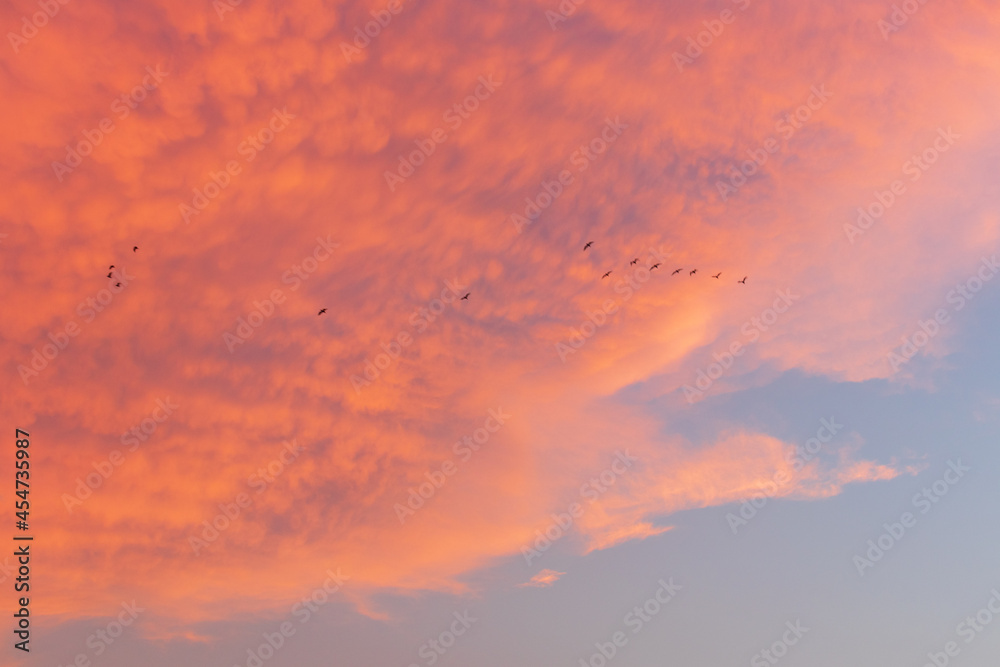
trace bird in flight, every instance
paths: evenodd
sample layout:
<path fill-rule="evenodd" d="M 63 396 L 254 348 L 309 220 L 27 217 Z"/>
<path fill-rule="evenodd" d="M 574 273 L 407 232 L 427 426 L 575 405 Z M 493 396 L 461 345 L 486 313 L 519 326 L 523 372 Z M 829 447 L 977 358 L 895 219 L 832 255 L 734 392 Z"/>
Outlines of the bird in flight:
<path fill-rule="evenodd" d="M 605 273 L 602 277 L 602 281 L 605 278 L 609 277 L 612 272 L 610 269 L 609 271 Z"/>
<path fill-rule="evenodd" d="M 689 275 L 694 275 L 697 271 L 697 269 L 696 269 L 689 272 Z"/>
<path fill-rule="evenodd" d="M 675 275 L 679 273 L 683 270 L 683 268 L 679 268 L 674 271 L 673 271 L 671 275 Z"/>
<path fill-rule="evenodd" d="M 719 279 L 722 273 L 722 272 L 719 273 L 712 276 L 714 278 Z"/>
<path fill-rule="evenodd" d="M 594 242 L 593 241 L 589 241 L 591 242 L 586 243 L 583 249 L 585 252 L 590 247 L 592 246 Z"/>
<path fill-rule="evenodd" d="M 650 271 L 651 271 L 659 267 L 660 265 L 660 263 L 656 263 L 650 267 Z"/>
<path fill-rule="evenodd" d="M 319 309 L 318 316 L 323 314 L 327 312 L 327 310 L 328 309 L 324 308 L 320 310 Z"/>
<path fill-rule="evenodd" d="M 138 246 L 134 246 L 133 248 L 133 252 L 135 252 L 139 249 Z"/>
<path fill-rule="evenodd" d="M 116 287 L 120 287 L 121 285 L 121 283 L 120 282 L 116 282 Z"/>
<path fill-rule="evenodd" d="M 747 276 L 746 276 L 741 280 L 737 282 L 741 284 L 746 284 Z"/>
<path fill-rule="evenodd" d="M 468 300 L 468 299 L 471 294 L 472 293 L 467 293 L 459 300 Z"/>
<path fill-rule="evenodd" d="M 109 266 L 109 270 L 113 270 L 115 268 L 115 264 L 114 266 L 113 264 Z"/>
<path fill-rule="evenodd" d="M 108 278 L 111 278 L 112 276 L 112 272 L 109 272 L 107 275 Z"/>
<path fill-rule="evenodd" d="M 639 260 L 640 259 L 636 258 L 630 261 L 630 265 L 636 265 Z"/>

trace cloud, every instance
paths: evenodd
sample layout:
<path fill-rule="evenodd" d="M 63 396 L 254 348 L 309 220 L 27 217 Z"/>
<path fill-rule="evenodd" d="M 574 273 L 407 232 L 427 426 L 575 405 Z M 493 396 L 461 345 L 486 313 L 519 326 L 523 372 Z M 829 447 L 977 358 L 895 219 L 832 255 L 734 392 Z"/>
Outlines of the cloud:
<path fill-rule="evenodd" d="M 681 3 L 589 4 L 552 32 L 542 2 L 409 4 L 354 63 L 338 47 L 368 15 L 364 6 L 303 1 L 243 3 L 230 13 L 179 11 L 172 3 L 69 5 L 18 54 L 4 53 L 5 134 L 2 284 L 11 316 L 0 322 L 0 353 L 9 360 L 3 417 L 32 433 L 46 477 L 35 519 L 49 544 L 38 563 L 52 577 L 47 609 L 66 618 L 103 613 L 128 591 L 179 625 L 227 617 L 235 604 L 250 612 L 279 609 L 331 566 L 352 575 L 343 594 L 374 616 L 380 591 L 469 591 L 461 575 L 516 555 L 552 514 L 577 501 L 587 508 L 573 530 L 581 553 L 661 534 L 675 511 L 734 502 L 785 469 L 787 497 L 828 498 L 849 483 L 883 480 L 908 471 L 906 462 L 871 460 L 859 449 L 791 471 L 787 443 L 745 423 L 692 440 L 677 433 L 689 407 L 681 392 L 737 341 L 746 349 L 704 395 L 748 391 L 792 369 L 849 383 L 890 377 L 885 355 L 1000 238 L 991 168 L 997 135 L 994 42 L 996 20 L 981 3 L 942 12 L 929 5 L 887 44 L 875 28 L 884 4 L 870 1 L 847 10 L 814 2 L 751 6 L 683 73 L 671 57 L 715 10 Z M 852 245 L 843 227 L 905 171 L 903 165 L 949 125 L 962 136 Z M 717 185 L 773 135 L 780 149 L 726 202 Z M 133 452 L 121 439 L 165 395 L 182 407 Z M 60 182 L 51 168 L 109 115 L 116 127 Z M 170 74 L 123 118 L 111 104 L 160 62 Z M 573 179 L 521 234 L 510 221 L 565 172 Z M 580 492 L 626 449 L 639 460 L 592 502 Z M 466 460 L 459 445 L 499 406 L 512 417 Z M 436 478 L 446 460 L 457 468 L 403 524 L 393 507 Z M 392 192 L 385 179 L 439 128 L 448 134 Z M 779 127 L 821 84 L 832 96 L 788 139 Z M 305 450 L 259 493 L 254 484 L 292 438 Z M 662 248 L 669 260 L 643 283 L 627 261 Z M 114 262 L 136 277 L 105 304 L 106 267 Z M 772 324 L 757 325 L 783 289 L 802 296 Z M 63 500 L 96 472 L 101 482 L 71 515 Z M 229 525 L 197 556 L 190 545 L 222 514 Z M 341 245 L 313 270 L 305 260 L 327 236 Z M 563 361 L 558 350 L 591 322 L 593 333 Z M 468 302 L 440 301 L 450 281 L 473 293 Z M 281 132 L 264 133 L 276 108 L 295 116 Z M 207 204 L 187 224 L 179 211 L 201 193 Z M 223 338 L 260 317 L 232 353 Z M 503 82 L 484 100 L 475 97 L 481 76 Z M 99 471 L 116 449 L 125 459 L 106 476 Z M 612 142 L 603 135 L 610 121 L 626 125 Z M 228 518 L 241 493 L 253 502 Z M 41 369 L 21 382 L 34 357 Z M 220 186 L 230 161 L 240 169 Z M 948 353 L 947 334 L 931 352 Z"/>
<path fill-rule="evenodd" d="M 562 576 L 567 573 L 548 569 L 543 569 L 532 577 L 529 581 L 518 585 L 518 587 L 534 587 L 543 588 L 550 587 Z"/>

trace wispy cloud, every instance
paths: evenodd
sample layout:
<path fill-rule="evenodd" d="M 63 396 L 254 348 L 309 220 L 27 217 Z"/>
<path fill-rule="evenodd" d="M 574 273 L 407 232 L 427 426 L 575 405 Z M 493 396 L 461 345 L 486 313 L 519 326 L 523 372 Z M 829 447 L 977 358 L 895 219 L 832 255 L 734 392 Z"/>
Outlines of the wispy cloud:
<path fill-rule="evenodd" d="M 549 569 L 544 569 L 534 575 L 529 581 L 517 585 L 520 587 L 536 587 L 541 588 L 550 587 L 556 583 L 565 573 Z"/>

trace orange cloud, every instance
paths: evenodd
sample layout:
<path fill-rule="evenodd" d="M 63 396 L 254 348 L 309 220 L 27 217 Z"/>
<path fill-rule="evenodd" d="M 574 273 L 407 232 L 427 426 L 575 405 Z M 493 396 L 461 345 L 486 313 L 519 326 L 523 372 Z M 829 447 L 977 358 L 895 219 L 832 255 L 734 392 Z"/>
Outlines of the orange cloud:
<path fill-rule="evenodd" d="M 988 159 L 996 134 L 996 16 L 984 2 L 946 10 L 928 6 L 888 43 L 877 30 L 881 1 L 846 9 L 815 2 L 753 5 L 683 72 L 672 56 L 712 13 L 677 3 L 588 4 L 553 31 L 544 18 L 548 3 L 413 3 L 350 63 L 340 50 L 368 9 L 308 0 L 243 3 L 223 16 L 162 0 L 150 3 L 69 4 L 18 53 L 2 53 L 3 110 L 2 284 L 10 316 L 0 321 L 0 352 L 8 362 L 3 421 L 31 431 L 39 478 L 33 523 L 48 545 L 38 564 L 48 574 L 46 609 L 61 620 L 100 613 L 126 597 L 146 600 L 182 637 L 187 623 L 281 607 L 310 589 L 325 568 L 340 567 L 352 577 L 343 594 L 374 617 L 378 591 L 469 590 L 461 575 L 520 554 L 556 514 L 579 502 L 571 533 L 583 552 L 662 534 L 673 512 L 739 501 L 783 473 L 782 498 L 828 498 L 849 483 L 890 479 L 911 470 L 905 463 L 873 461 L 846 445 L 798 470 L 786 461 L 792 445 L 743 425 L 696 443 L 675 433 L 676 416 L 689 409 L 682 390 L 737 342 L 745 349 L 702 396 L 748 390 L 789 369 L 850 383 L 891 377 L 885 353 L 1000 241 L 1000 221 L 979 196 L 993 188 Z M 961 137 L 853 244 L 843 229 L 930 144 L 940 127 L 952 127 Z M 384 177 L 436 129 L 448 126 L 448 137 L 393 191 Z M 737 192 L 722 202 L 718 185 L 773 136 L 778 147 Z M 122 438 L 167 395 L 180 407 L 134 450 Z M 52 168 L 109 116 L 116 125 L 60 182 Z M 111 106 L 160 64 L 170 74 L 120 119 Z M 511 221 L 566 171 L 573 178 L 521 233 Z M 832 94 L 789 138 L 778 128 L 822 84 Z M 626 451 L 638 459 L 592 499 L 582 490 Z M 767 329 L 756 325 L 783 289 L 802 296 Z M 435 491 L 403 522 L 395 509 L 428 482 Z M 503 83 L 474 109 L 464 103 L 484 76 Z M 262 318 L 231 352 L 224 337 L 256 311 Z M 481 444 L 475 435 L 495 408 L 511 417 Z M 311 272 L 305 268 L 319 237 L 340 244 Z M 305 449 L 275 475 L 266 471 L 292 439 Z M 277 108 L 295 117 L 265 143 L 260 136 Z M 135 277 L 112 293 L 106 274 L 111 263 Z M 180 212 L 197 190 L 209 201 L 188 223 Z M 5 25 L 17 25 L 31 3 L 1 10 Z M 466 302 L 441 297 L 449 281 L 472 293 Z M 927 353 L 944 356 L 951 345 L 944 334 Z M 602 135 L 609 121 L 623 126 L 613 142 Z M 642 279 L 655 254 L 664 254 L 663 266 Z M 80 505 L 68 512 L 64 498 L 79 489 Z"/>
<path fill-rule="evenodd" d="M 535 575 L 527 582 L 518 585 L 518 587 L 550 587 L 562 576 L 567 573 L 548 569 L 543 569 Z"/>

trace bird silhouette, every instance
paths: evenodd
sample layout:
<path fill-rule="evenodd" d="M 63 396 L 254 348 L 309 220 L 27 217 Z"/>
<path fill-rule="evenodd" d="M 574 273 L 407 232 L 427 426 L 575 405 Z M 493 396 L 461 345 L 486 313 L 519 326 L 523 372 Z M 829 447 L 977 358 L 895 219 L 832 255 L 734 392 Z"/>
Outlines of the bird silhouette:
<path fill-rule="evenodd" d="M 683 270 L 683 268 L 679 268 L 674 271 L 673 271 L 671 275 L 675 275 L 679 273 Z"/>
<path fill-rule="evenodd" d="M 319 310 L 318 315 L 319 316 L 327 312 L 327 310 L 326 308 L 322 308 L 324 309 Z"/>
<path fill-rule="evenodd" d="M 590 247 L 592 246 L 594 242 L 593 241 L 589 241 L 591 242 L 586 243 L 583 249 L 585 252 Z"/>
<path fill-rule="evenodd" d="M 689 272 L 689 275 L 694 275 L 697 271 L 697 269 L 696 269 Z"/>
<path fill-rule="evenodd" d="M 609 271 L 605 273 L 602 277 L 602 281 L 605 278 L 609 277 L 612 272 L 610 269 Z"/>
<path fill-rule="evenodd" d="M 120 282 L 116 282 L 116 287 L 120 287 L 121 285 L 121 283 Z"/>
<path fill-rule="evenodd" d="M 115 268 L 115 264 L 114 266 L 113 264 L 109 266 L 109 270 L 113 270 Z"/>
<path fill-rule="evenodd" d="M 139 249 L 138 246 L 134 246 L 133 248 L 133 252 L 135 252 Z"/>
<path fill-rule="evenodd" d="M 741 280 L 737 282 L 741 284 L 746 284 L 747 276 L 746 276 Z"/>
<path fill-rule="evenodd" d="M 472 293 L 467 293 L 459 300 L 468 300 L 468 299 L 471 294 Z"/>
<path fill-rule="evenodd" d="M 651 271 L 657 268 L 661 265 L 660 263 L 656 263 L 650 267 L 650 271 Z"/>
<path fill-rule="evenodd" d="M 112 272 L 109 272 L 107 275 L 108 278 L 111 278 L 112 276 Z"/>
<path fill-rule="evenodd" d="M 712 276 L 714 278 L 719 279 L 722 273 L 722 272 L 719 273 Z"/>
<path fill-rule="evenodd" d="M 630 261 L 630 265 L 636 265 L 639 260 L 640 259 L 636 258 Z"/>

